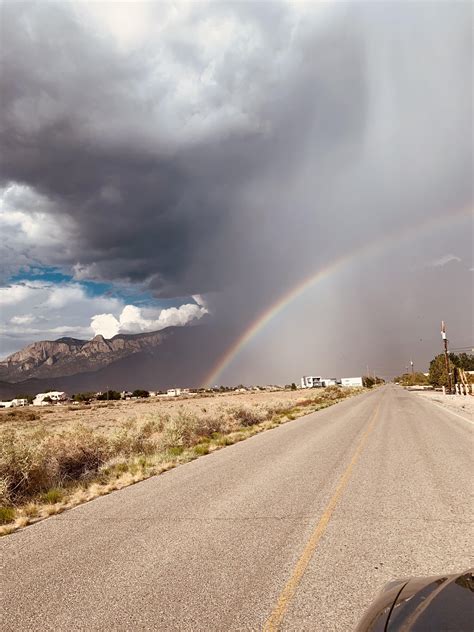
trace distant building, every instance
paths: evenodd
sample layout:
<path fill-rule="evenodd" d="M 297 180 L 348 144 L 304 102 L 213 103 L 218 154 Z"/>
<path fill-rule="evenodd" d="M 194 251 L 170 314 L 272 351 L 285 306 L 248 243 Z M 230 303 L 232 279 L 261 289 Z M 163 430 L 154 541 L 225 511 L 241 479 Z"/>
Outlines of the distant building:
<path fill-rule="evenodd" d="M 6 408 L 23 406 L 27 406 L 29 401 L 25 398 L 16 398 L 9 401 L 0 401 L 0 408 Z"/>
<path fill-rule="evenodd" d="M 329 386 L 336 385 L 340 384 L 340 380 L 336 378 L 324 378 L 320 376 L 303 376 L 301 379 L 301 388 L 321 388 Z"/>
<path fill-rule="evenodd" d="M 341 385 L 345 387 L 361 387 L 363 386 L 363 382 L 362 377 L 352 377 L 350 378 L 342 378 L 341 381 Z"/>
<path fill-rule="evenodd" d="M 322 377 L 320 376 L 303 376 L 301 379 L 301 388 L 307 388 L 322 387 Z"/>
<path fill-rule="evenodd" d="M 178 396 L 182 395 L 189 394 L 189 389 L 187 388 L 173 388 L 167 390 L 167 396 Z"/>
<path fill-rule="evenodd" d="M 328 378 L 320 376 L 303 376 L 301 379 L 301 388 L 321 388 L 331 386 L 358 387 L 363 387 L 362 377 L 341 378 L 331 377 L 333 378 Z"/>
<path fill-rule="evenodd" d="M 65 392 L 55 391 L 49 391 L 51 392 L 41 393 L 37 394 L 33 401 L 33 406 L 42 406 L 47 405 L 51 403 L 57 403 L 65 401 L 69 399 Z"/>
<path fill-rule="evenodd" d="M 28 399 L 24 398 L 16 398 L 10 401 L 12 401 L 12 406 L 16 407 L 17 406 L 27 406 L 28 404 Z"/>

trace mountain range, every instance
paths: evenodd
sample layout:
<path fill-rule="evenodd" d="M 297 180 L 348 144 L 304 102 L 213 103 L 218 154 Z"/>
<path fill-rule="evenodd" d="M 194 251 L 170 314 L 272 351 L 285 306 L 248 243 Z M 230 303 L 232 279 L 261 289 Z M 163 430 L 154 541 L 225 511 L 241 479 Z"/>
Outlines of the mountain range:
<path fill-rule="evenodd" d="M 99 334 L 91 340 L 81 340 L 67 337 L 52 341 L 35 342 L 12 354 L 0 362 L 0 398 L 13 397 L 19 394 L 33 394 L 47 390 L 62 390 L 70 393 L 87 390 L 96 391 L 108 388 L 123 389 L 145 388 L 150 389 L 163 389 L 175 386 L 199 386 L 204 378 L 206 371 L 215 358 L 205 341 L 210 333 L 206 324 L 192 327 L 171 327 L 155 332 L 135 334 L 119 334 L 108 340 Z"/>

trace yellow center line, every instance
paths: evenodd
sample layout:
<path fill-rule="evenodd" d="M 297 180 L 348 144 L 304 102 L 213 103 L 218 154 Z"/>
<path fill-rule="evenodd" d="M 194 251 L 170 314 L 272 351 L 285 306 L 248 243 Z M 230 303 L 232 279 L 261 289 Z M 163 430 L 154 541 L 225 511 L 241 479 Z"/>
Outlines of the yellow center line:
<path fill-rule="evenodd" d="M 350 462 L 341 477 L 334 493 L 332 497 L 327 505 L 323 514 L 311 535 L 295 567 L 291 576 L 280 595 L 277 603 L 274 609 L 264 625 L 263 632 L 277 632 L 288 609 L 290 603 L 296 592 L 307 567 L 313 556 L 317 546 L 327 527 L 333 513 L 340 500 L 349 481 L 353 470 L 367 441 L 370 434 L 373 430 L 380 405 L 380 400 L 375 410 L 370 419 L 366 429 L 359 442 L 355 450 Z"/>

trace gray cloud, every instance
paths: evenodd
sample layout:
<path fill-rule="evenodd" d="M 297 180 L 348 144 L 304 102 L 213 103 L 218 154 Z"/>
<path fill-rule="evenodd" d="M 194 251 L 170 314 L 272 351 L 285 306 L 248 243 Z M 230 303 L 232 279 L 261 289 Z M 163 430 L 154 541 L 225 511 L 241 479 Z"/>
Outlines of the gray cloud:
<path fill-rule="evenodd" d="M 279 4 L 270 10 L 277 22 L 277 30 L 266 21 L 260 7 L 209 8 L 203 14 L 196 9 L 179 21 L 179 27 L 154 46 L 151 35 L 136 52 L 121 52 L 80 21 L 68 5 L 6 5 L 3 24 L 11 24 L 4 34 L 5 70 L 2 74 L 3 113 L 3 154 L 2 173 L 5 181 L 24 182 L 52 200 L 55 210 L 70 217 L 80 226 L 76 254 L 84 265 L 93 263 L 105 278 L 148 282 L 157 293 L 171 294 L 222 288 L 234 275 L 236 267 L 218 265 L 223 254 L 240 259 L 241 249 L 235 252 L 235 230 L 262 229 L 281 209 L 261 209 L 263 223 L 241 209 L 243 190 L 253 182 L 288 176 L 299 168 L 302 158 L 312 154 L 317 161 L 330 149 L 360 132 L 364 125 L 365 101 L 363 44 L 358 33 L 352 33 L 345 23 L 317 39 L 309 25 L 302 25 L 289 8 Z M 230 43 L 241 45 L 235 49 L 224 40 L 209 53 L 203 53 L 204 36 L 228 21 L 237 32 Z M 206 32 L 197 42 L 192 35 L 201 28 Z M 286 28 L 293 32 L 292 40 L 285 42 Z"/>
<path fill-rule="evenodd" d="M 3 3 L 0 90 L 2 96 L 0 172 L 3 184 L 21 183 L 49 203 L 47 212 L 63 226 L 59 241 L 69 247 L 34 251 L 35 261 L 75 267 L 77 278 L 98 278 L 144 285 L 157 296 L 168 297 L 212 292 L 211 306 L 219 327 L 229 332 L 229 340 L 268 305 L 312 270 L 365 243 L 384 239 L 406 222 L 416 225 L 471 204 L 471 61 L 470 4 L 364 3 L 331 6 L 273 3 L 199 4 L 184 6 L 143 4 L 127 11 L 102 4 L 98 15 L 80 3 Z M 331 298 L 298 320 L 303 340 L 323 309 L 331 321 L 337 311 L 352 308 Z M 404 292 L 398 261 L 383 262 L 371 296 L 388 270 L 393 289 Z M 416 247 L 425 260 L 435 259 L 441 235 L 431 234 Z M 442 246 L 469 260 L 469 240 Z M 358 305 L 353 326 L 379 315 Z M 23 265 L 32 251 L 17 245 L 18 265 Z M 431 303 L 421 299 L 408 313 L 432 309 Z M 384 318 L 391 320 L 394 298 L 385 299 Z M 294 367 L 301 366 L 303 352 L 297 352 Z M 423 273 L 411 271 L 420 283 Z M 429 281 L 427 295 L 436 287 Z M 324 363 L 332 352 L 324 350 Z M 375 339 L 387 340 L 381 331 Z"/>

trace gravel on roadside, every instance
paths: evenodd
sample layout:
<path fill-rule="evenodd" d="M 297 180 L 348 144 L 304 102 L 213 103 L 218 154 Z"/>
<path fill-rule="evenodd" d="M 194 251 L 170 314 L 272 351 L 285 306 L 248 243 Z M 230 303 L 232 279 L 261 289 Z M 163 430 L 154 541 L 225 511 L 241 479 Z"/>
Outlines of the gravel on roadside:
<path fill-rule="evenodd" d="M 435 391 L 425 391 L 423 392 L 416 392 L 417 396 L 430 400 L 468 418 L 474 419 L 474 396 L 466 395 L 445 395 L 441 392 Z"/>

